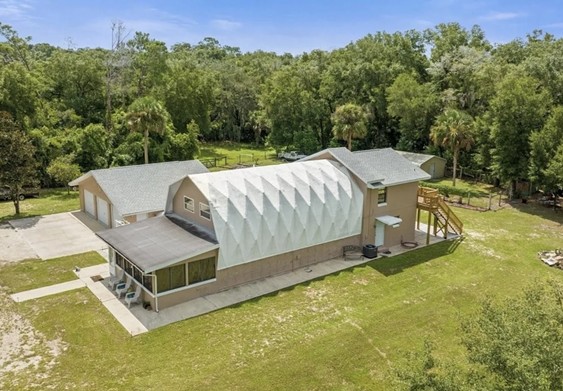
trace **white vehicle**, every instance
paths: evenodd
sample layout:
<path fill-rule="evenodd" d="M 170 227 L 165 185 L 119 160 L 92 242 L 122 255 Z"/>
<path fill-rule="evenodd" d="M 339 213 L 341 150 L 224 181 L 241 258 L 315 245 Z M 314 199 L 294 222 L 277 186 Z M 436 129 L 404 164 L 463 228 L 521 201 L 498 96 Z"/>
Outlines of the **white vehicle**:
<path fill-rule="evenodd" d="M 285 152 L 278 154 L 278 158 L 291 162 L 299 160 L 306 157 L 307 155 L 300 153 L 296 151 L 293 151 L 289 152 Z"/>

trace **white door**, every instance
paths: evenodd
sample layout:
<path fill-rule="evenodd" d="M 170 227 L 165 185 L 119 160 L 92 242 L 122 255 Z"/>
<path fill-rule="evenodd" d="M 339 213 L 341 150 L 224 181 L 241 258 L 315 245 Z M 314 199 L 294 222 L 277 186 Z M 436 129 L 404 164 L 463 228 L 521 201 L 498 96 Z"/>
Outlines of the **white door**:
<path fill-rule="evenodd" d="M 384 240 L 385 224 L 381 223 L 381 222 L 376 220 L 375 231 L 375 245 L 376 247 L 381 246 L 383 246 L 384 242 Z"/>
<path fill-rule="evenodd" d="M 90 192 L 86 190 L 84 190 L 84 204 L 86 213 L 90 215 L 95 218 L 95 206 L 94 195 Z"/>
<path fill-rule="evenodd" d="M 111 226 L 111 223 L 109 217 L 109 210 L 108 203 L 104 200 L 98 197 L 97 198 L 97 219 L 103 224 L 109 227 Z"/>
<path fill-rule="evenodd" d="M 432 163 L 430 170 L 430 174 L 433 179 L 436 177 L 435 168 L 436 170 L 436 164 L 434 163 Z"/>

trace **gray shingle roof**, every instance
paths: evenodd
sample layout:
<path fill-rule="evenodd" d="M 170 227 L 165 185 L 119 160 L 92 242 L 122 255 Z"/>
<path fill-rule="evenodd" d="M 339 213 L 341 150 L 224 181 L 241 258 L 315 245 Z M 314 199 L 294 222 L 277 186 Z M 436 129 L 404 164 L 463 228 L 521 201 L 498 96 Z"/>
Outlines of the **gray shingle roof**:
<path fill-rule="evenodd" d="M 173 183 L 188 175 L 208 172 L 207 168 L 199 160 L 181 161 L 119 167 L 105 169 L 93 170 L 68 184 L 74 187 L 84 180 L 92 176 L 118 211 L 123 216 L 140 213 L 145 213 L 155 211 L 161 211 L 165 209 L 169 186 Z"/>
<path fill-rule="evenodd" d="M 179 216 L 160 216 L 138 222 L 98 232 L 98 236 L 130 261 L 134 263 L 145 272 L 150 272 L 185 260 L 218 248 L 218 244 L 211 237 L 203 238 L 198 235 L 197 228 L 193 230 L 182 224 L 178 224 Z"/>
<path fill-rule="evenodd" d="M 434 155 L 415 153 L 411 152 L 399 151 L 395 151 L 413 163 L 418 166 L 420 166 L 429 160 L 433 158 L 436 158 L 444 160 L 446 160 L 442 158 Z"/>
<path fill-rule="evenodd" d="M 308 157 L 302 160 L 314 159 L 317 156 L 325 152 L 329 153 L 357 176 L 361 180 L 367 184 L 374 184 L 379 182 L 385 186 L 395 185 L 423 180 L 430 179 L 430 175 L 414 165 L 408 160 L 391 148 L 376 149 L 352 152 L 342 146 L 341 148 L 330 148 Z"/>

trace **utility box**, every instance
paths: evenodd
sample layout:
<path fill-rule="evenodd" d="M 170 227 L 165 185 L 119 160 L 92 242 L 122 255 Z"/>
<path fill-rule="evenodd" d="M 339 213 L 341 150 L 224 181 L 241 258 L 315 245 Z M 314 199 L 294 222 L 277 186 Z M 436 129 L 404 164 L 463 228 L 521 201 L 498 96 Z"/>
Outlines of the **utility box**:
<path fill-rule="evenodd" d="M 369 258 L 376 258 L 378 255 L 378 250 L 376 246 L 372 244 L 367 244 L 363 246 L 363 250 L 362 252 L 364 257 Z"/>

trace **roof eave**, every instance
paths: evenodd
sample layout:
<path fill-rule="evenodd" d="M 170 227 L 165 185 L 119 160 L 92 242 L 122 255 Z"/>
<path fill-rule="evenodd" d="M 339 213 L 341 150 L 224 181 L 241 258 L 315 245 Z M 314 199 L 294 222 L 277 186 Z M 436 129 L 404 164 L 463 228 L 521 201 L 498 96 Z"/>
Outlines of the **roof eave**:
<path fill-rule="evenodd" d="M 76 186 L 80 184 L 80 182 L 81 182 L 91 177 L 92 177 L 92 171 L 90 171 L 86 173 L 77 178 L 72 181 L 68 183 L 68 186 Z"/>
<path fill-rule="evenodd" d="M 407 180 L 395 182 L 387 184 L 384 185 L 387 187 L 396 186 L 405 184 L 409 183 L 418 182 L 429 179 L 431 179 L 431 176 L 429 175 L 425 176 L 420 178 Z"/>
<path fill-rule="evenodd" d="M 205 249 L 200 250 L 185 256 L 175 258 L 175 259 L 168 260 L 165 262 L 160 263 L 154 266 L 145 269 L 141 268 L 146 273 L 150 273 L 157 270 L 167 267 L 198 256 L 211 251 L 215 250 L 219 248 L 219 244 L 215 244 Z"/>

